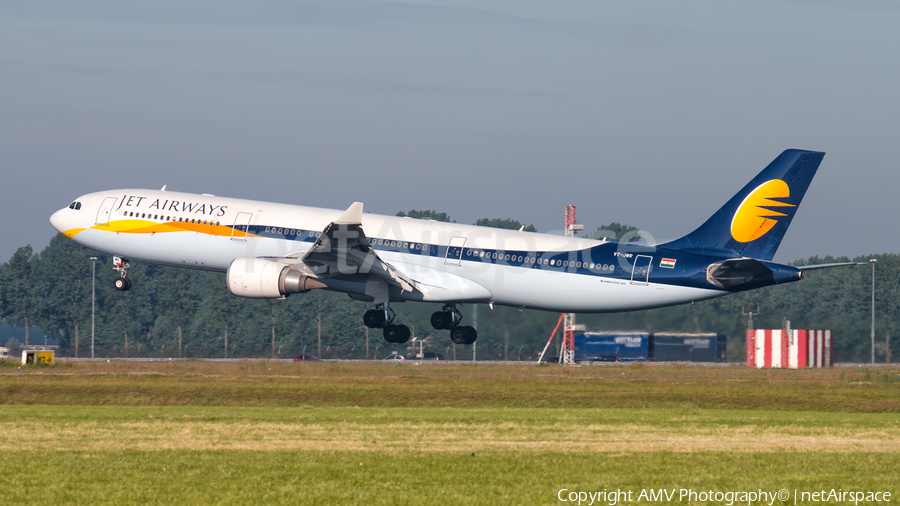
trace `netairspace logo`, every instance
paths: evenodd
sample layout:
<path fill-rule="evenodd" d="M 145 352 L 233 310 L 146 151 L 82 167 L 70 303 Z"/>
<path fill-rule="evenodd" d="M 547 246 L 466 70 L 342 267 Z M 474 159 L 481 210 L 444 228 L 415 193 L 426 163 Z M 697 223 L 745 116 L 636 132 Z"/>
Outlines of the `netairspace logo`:
<path fill-rule="evenodd" d="M 575 491 L 560 489 L 557 495 L 558 501 L 590 506 L 595 504 L 613 506 L 624 503 L 657 502 L 697 502 L 722 504 L 726 506 L 764 504 L 771 506 L 776 500 L 780 503 L 790 502 L 794 504 L 827 503 L 850 504 L 891 502 L 891 492 L 876 492 L 846 491 L 839 489 L 812 491 L 803 491 L 783 489 L 775 491 L 758 490 L 754 491 L 699 491 L 691 489 L 650 489 L 637 491 L 616 489 L 595 492 Z"/>

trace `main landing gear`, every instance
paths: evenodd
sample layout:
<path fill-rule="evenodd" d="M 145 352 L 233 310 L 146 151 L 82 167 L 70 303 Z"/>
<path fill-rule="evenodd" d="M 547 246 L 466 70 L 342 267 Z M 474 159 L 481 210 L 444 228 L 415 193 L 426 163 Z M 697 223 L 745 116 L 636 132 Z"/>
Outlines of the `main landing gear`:
<path fill-rule="evenodd" d="M 434 312 L 431 317 L 431 324 L 436 329 L 449 329 L 450 333 L 451 341 L 456 344 L 471 344 L 475 342 L 477 338 L 477 333 L 476 329 L 470 326 L 463 326 L 459 325 L 463 316 L 456 308 L 456 304 L 448 304 L 443 307 L 442 311 Z"/>
<path fill-rule="evenodd" d="M 127 276 L 127 270 L 130 266 L 127 260 L 119 257 L 113 257 L 114 269 L 121 275 L 114 280 L 114 288 L 119 291 L 126 291 L 130 289 L 131 285 L 131 280 Z"/>
<path fill-rule="evenodd" d="M 405 343 L 409 341 L 411 333 L 408 327 L 404 325 L 394 325 L 395 314 L 390 308 L 388 303 L 378 303 L 375 309 L 367 311 L 363 316 L 364 324 L 369 328 L 382 328 L 385 341 L 392 343 Z M 433 313 L 430 320 L 433 327 L 440 330 L 450 330 L 451 341 L 456 344 L 473 344 L 477 338 L 477 331 L 473 327 L 460 325 L 463 316 L 456 308 L 456 304 L 446 304 L 441 311 Z"/>
<path fill-rule="evenodd" d="M 377 304 L 376 309 L 370 310 L 365 313 L 363 319 L 365 325 L 369 328 L 382 328 L 384 339 L 389 343 L 405 343 L 409 341 L 411 334 L 409 327 L 402 325 L 394 325 L 392 323 L 396 315 L 390 308 L 388 303 Z"/>

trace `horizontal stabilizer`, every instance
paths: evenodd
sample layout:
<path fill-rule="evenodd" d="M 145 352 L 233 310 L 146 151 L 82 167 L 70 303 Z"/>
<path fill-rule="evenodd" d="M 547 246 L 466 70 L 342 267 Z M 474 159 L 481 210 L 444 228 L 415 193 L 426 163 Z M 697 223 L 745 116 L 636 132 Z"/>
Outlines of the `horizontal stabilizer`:
<path fill-rule="evenodd" d="M 830 268 L 850 266 L 863 265 L 868 265 L 870 262 L 843 262 L 839 263 L 822 264 L 798 267 L 796 268 L 802 271 L 806 271 L 824 269 Z"/>

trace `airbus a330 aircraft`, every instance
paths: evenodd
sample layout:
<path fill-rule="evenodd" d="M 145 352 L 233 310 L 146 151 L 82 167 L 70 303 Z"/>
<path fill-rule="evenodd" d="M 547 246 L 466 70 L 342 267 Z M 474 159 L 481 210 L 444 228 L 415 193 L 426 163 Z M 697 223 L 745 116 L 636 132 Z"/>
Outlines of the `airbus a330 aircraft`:
<path fill-rule="evenodd" d="M 654 245 L 610 242 L 363 213 L 363 204 L 357 201 L 342 211 L 159 190 L 112 190 L 83 195 L 49 218 L 54 228 L 86 247 L 114 256 L 117 290 L 129 290 L 128 261 L 226 272 L 227 288 L 235 295 L 252 298 L 280 298 L 317 289 L 349 293 L 352 298 L 376 304 L 362 317 L 369 328 L 382 328 L 387 342 L 404 343 L 411 337 L 407 326 L 393 324 L 392 301 L 426 301 L 446 304 L 430 318 L 434 328 L 450 330 L 453 343 L 473 343 L 477 337 L 474 327 L 462 325 L 458 303 L 483 303 L 566 312 L 615 312 L 675 305 L 801 279 L 805 270 L 848 264 L 819 265 L 796 268 L 771 261 L 825 153 L 787 149 L 701 226 L 680 239 Z"/>

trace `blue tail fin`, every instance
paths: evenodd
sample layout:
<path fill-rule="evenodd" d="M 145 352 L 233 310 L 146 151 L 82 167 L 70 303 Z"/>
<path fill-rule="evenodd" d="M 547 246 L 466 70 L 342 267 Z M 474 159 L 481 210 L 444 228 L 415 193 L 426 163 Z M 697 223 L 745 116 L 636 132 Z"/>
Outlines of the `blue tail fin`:
<path fill-rule="evenodd" d="M 825 153 L 790 149 L 780 155 L 701 226 L 686 236 L 661 246 L 667 248 L 699 253 L 753 258 L 763 260 L 772 259 L 805 193 L 823 158 Z"/>

